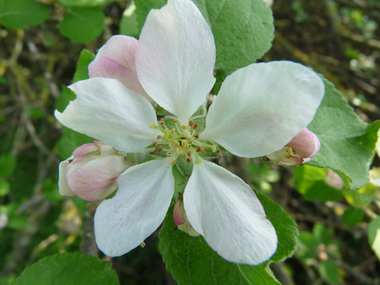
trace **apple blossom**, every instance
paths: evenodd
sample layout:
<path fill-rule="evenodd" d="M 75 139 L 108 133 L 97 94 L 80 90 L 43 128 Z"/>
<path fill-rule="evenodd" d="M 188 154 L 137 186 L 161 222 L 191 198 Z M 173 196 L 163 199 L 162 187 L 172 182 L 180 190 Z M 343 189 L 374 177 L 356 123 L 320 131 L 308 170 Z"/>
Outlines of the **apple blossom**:
<path fill-rule="evenodd" d="M 118 188 L 116 181 L 117 177 L 128 168 L 132 164 L 127 162 L 125 156 L 116 151 L 110 146 L 98 141 L 93 140 L 93 143 L 86 144 L 78 147 L 68 159 L 60 163 L 59 168 L 60 175 L 59 182 L 59 190 L 62 196 L 78 196 L 83 199 L 89 201 L 98 201 L 103 199 L 109 195 Z"/>
<path fill-rule="evenodd" d="M 201 132 L 198 124 L 194 123 L 192 116 L 204 102 L 215 81 L 213 74 L 216 53 L 213 35 L 210 28 L 198 9 L 190 0 L 169 0 L 167 5 L 160 9 L 150 11 L 138 41 L 135 56 L 136 75 L 144 90 L 157 103 L 175 116 L 170 122 L 158 121 L 154 109 L 147 99 L 116 79 L 98 77 L 78 82 L 69 87 L 78 95 L 61 114 L 57 110 L 55 115 L 63 125 L 98 139 L 120 151 L 128 153 L 141 151 L 147 147 L 153 148 L 154 154 L 160 154 L 165 158 L 150 161 L 130 167 L 116 178 L 119 188 L 113 198 L 102 202 L 97 209 L 95 216 L 95 232 L 97 245 L 106 255 L 119 256 L 140 245 L 144 239 L 157 229 L 162 222 L 170 205 L 174 190 L 172 167 L 182 161 L 193 168 L 183 194 L 183 205 L 188 221 L 197 233 L 201 234 L 212 249 L 228 261 L 255 265 L 268 260 L 277 249 L 277 236 L 274 227 L 266 217 L 263 207 L 249 185 L 225 169 L 205 159 L 205 153 L 216 153 L 219 145 L 236 155 L 247 157 L 261 157 L 272 153 L 282 148 L 311 122 L 324 94 L 324 86 L 321 79 L 310 69 L 289 61 L 253 64 L 236 71 L 226 78 L 206 117 L 206 128 Z"/>
<path fill-rule="evenodd" d="M 271 154 L 265 156 L 265 160 L 266 159 L 277 164 L 286 165 L 297 165 L 305 163 L 311 160 L 318 152 L 320 148 L 320 142 L 317 136 L 306 128 L 304 128 L 301 132 L 296 135 L 285 147 Z"/>

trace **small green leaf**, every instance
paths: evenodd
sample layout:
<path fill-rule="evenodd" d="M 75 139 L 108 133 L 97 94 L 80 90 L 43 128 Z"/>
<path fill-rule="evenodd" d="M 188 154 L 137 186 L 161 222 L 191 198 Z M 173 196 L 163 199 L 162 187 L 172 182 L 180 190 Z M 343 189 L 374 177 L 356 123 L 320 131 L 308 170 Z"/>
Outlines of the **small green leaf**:
<path fill-rule="evenodd" d="M 67 37 L 71 39 L 80 43 L 85 43 L 90 41 L 100 35 L 103 29 L 104 21 L 104 14 L 101 8 L 97 7 L 86 8 L 76 7 L 72 7 L 65 16 L 60 24 L 59 29 L 62 34 Z"/>
<path fill-rule="evenodd" d="M 303 195 L 306 200 L 310 201 L 317 200 L 322 202 L 331 201 L 335 201 L 343 196 L 342 191 L 337 190 L 327 185 L 323 181 L 326 175 L 326 169 L 313 167 L 306 165 L 302 165 L 294 167 L 294 187 Z"/>
<path fill-rule="evenodd" d="M 40 24 L 46 21 L 50 16 L 50 7 L 34 0 L 3 0 L 0 4 L 0 23 L 6 27 L 12 29 L 27 29 L 31 26 L 35 26 Z"/>
<path fill-rule="evenodd" d="M 10 177 L 14 173 L 16 166 L 17 161 L 15 156 L 13 154 L 9 153 L 5 153 L 0 156 L 0 176 L 5 177 Z"/>
<path fill-rule="evenodd" d="M 0 197 L 4 197 L 5 196 L 9 193 L 10 189 L 10 183 L 8 181 L 1 179 L 0 180 Z"/>
<path fill-rule="evenodd" d="M 313 228 L 313 236 L 317 239 L 319 243 L 323 243 L 327 245 L 331 242 L 331 237 L 328 229 L 323 225 L 319 223 L 316 223 Z"/>
<path fill-rule="evenodd" d="M 319 267 L 318 269 L 321 276 L 327 283 L 332 284 L 340 284 L 339 269 L 335 262 L 330 259 L 328 259 L 328 260 L 320 262 Z"/>
<path fill-rule="evenodd" d="M 137 38 L 138 38 L 139 33 L 137 17 L 137 14 L 135 13 L 136 7 L 133 1 L 132 1 L 130 5 L 128 7 L 123 13 L 120 24 L 120 33 L 126 35 L 133 36 Z"/>
<path fill-rule="evenodd" d="M 379 259 L 380 261 L 380 216 L 378 216 L 378 217 L 374 219 L 369 223 L 368 232 L 368 237 L 369 245 L 370 243 L 372 249 L 375 253 L 376 255 Z"/>
<path fill-rule="evenodd" d="M 378 187 L 372 183 L 368 183 L 367 185 L 356 191 L 350 190 L 348 190 L 344 191 L 344 196 L 347 202 L 351 205 L 355 207 L 365 207 L 369 205 L 374 199 L 375 196 L 378 191 Z"/>
<path fill-rule="evenodd" d="M 95 59 L 95 55 L 87 50 L 85 49 L 84 48 L 81 52 L 76 68 L 76 70 L 74 76 L 73 82 L 76 82 L 82 80 L 88 79 L 89 77 L 88 65 Z"/>
<path fill-rule="evenodd" d="M 203 237 L 192 237 L 185 233 L 179 230 L 175 230 L 175 225 L 173 219 L 173 204 L 169 210 L 159 234 L 160 242 L 159 247 L 160 251 L 163 255 L 163 259 L 167 266 L 167 270 L 171 271 L 172 275 L 181 285 L 192 284 L 206 284 L 210 285 L 229 284 L 240 285 L 244 284 L 249 285 L 279 285 L 268 273 L 265 268 L 267 264 L 262 264 L 258 266 L 253 266 L 231 263 L 222 258 L 208 246 Z"/>
<path fill-rule="evenodd" d="M 120 1 L 122 0 L 59 0 L 59 2 L 63 5 L 70 7 L 72 6 L 85 7 L 93 7 L 106 5 L 113 2 Z"/>
<path fill-rule="evenodd" d="M 319 243 L 319 242 L 315 236 L 311 233 L 306 231 L 301 231 L 298 240 L 298 248 L 296 252 L 295 251 L 295 256 L 300 259 L 306 261 L 314 259 L 316 256 L 316 250 Z"/>
<path fill-rule="evenodd" d="M 363 219 L 364 215 L 363 211 L 359 208 L 350 207 L 346 209 L 342 216 L 342 219 L 345 224 L 349 227 L 351 227 L 355 225 L 361 221 Z"/>
<path fill-rule="evenodd" d="M 69 284 L 84 285 L 90 284 L 95 285 L 99 284 L 100 285 L 106 284 L 113 285 L 119 284 L 116 274 L 111 267 L 110 263 L 85 254 L 73 253 L 66 253 L 62 254 L 56 254 L 42 259 L 28 268 L 11 284 L 14 285 L 28 285 L 32 284 L 47 285 L 53 284 L 58 285 L 65 285 Z"/>
<path fill-rule="evenodd" d="M 309 124 L 308 128 L 317 135 L 321 143 L 321 148 L 318 153 L 308 164 L 312 166 L 330 168 L 339 174 L 347 185 L 354 191 L 364 186 L 369 180 L 369 167 L 377 139 L 377 133 L 380 127 L 380 121 L 370 124 L 365 123 L 357 116 L 339 91 L 327 79 L 323 79 L 325 86 L 325 95 L 323 101 L 318 109 L 313 121 Z"/>
<path fill-rule="evenodd" d="M 76 97 L 75 93 L 70 89 L 65 86 L 62 86 L 62 89 L 59 97 L 56 102 L 56 108 L 59 112 L 63 112 L 66 107 L 69 103 L 71 101 L 75 99 Z"/>

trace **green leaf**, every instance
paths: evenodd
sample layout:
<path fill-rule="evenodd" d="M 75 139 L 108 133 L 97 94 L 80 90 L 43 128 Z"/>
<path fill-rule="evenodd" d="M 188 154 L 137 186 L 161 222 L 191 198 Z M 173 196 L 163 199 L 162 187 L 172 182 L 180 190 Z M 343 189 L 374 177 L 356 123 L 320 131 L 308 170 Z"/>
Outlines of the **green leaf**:
<path fill-rule="evenodd" d="M 288 213 L 279 205 L 271 200 L 268 196 L 255 191 L 257 196 L 264 208 L 267 217 L 275 228 L 278 239 L 278 245 L 276 253 L 272 256 L 270 260 L 275 262 L 279 262 L 294 254 L 297 244 L 297 236 L 299 235 L 296 222 L 292 219 Z"/>
<path fill-rule="evenodd" d="M 76 68 L 76 70 L 74 76 L 73 82 L 76 82 L 82 80 L 88 79 L 89 77 L 88 65 L 95 59 L 95 55 L 89 51 L 85 49 L 84 48 L 81 52 Z"/>
<path fill-rule="evenodd" d="M 378 191 L 378 187 L 372 183 L 368 183 L 367 185 L 356 191 L 352 191 L 348 190 L 344 191 L 344 196 L 347 202 L 351 205 L 355 207 L 365 207 L 369 205 L 374 199 Z"/>
<path fill-rule="evenodd" d="M 323 225 L 319 223 L 316 223 L 313 228 L 313 236 L 317 239 L 319 243 L 323 243 L 327 245 L 331 242 L 331 237 L 328 229 Z"/>
<path fill-rule="evenodd" d="M 377 133 L 380 127 L 380 121 L 370 124 L 365 123 L 357 116 L 339 91 L 328 80 L 323 79 L 325 86 L 325 96 L 315 116 L 313 121 L 309 124 L 308 128 L 317 135 L 321 143 L 321 148 L 318 153 L 308 164 L 312 166 L 330 168 L 339 174 L 344 181 L 352 190 L 356 190 L 364 186 L 369 180 L 369 167 L 377 139 Z"/>
<path fill-rule="evenodd" d="M 321 276 L 327 283 L 332 284 L 338 284 L 342 281 L 340 281 L 339 273 L 339 269 L 335 262 L 330 259 L 328 259 L 328 260 L 320 262 L 319 267 L 318 269 Z"/>
<path fill-rule="evenodd" d="M 376 255 L 379 259 L 380 261 L 380 216 L 378 216 L 378 217 L 374 219 L 369 223 L 368 232 L 368 237 L 369 245 L 370 243 L 372 249 L 375 253 Z"/>
<path fill-rule="evenodd" d="M 295 256 L 300 259 L 306 261 L 314 259 L 316 256 L 316 250 L 319 243 L 319 242 L 315 236 L 311 233 L 306 231 L 301 231 L 298 240 L 299 240 L 298 244 L 298 248 L 296 252 L 295 251 Z"/>
<path fill-rule="evenodd" d="M 113 2 L 120 1 L 122 0 L 59 0 L 59 2 L 63 5 L 70 7 L 72 6 L 85 7 L 93 7 L 106 5 Z"/>
<path fill-rule="evenodd" d="M 0 180 L 0 197 L 4 197 L 5 196 L 9 193 L 10 189 L 10 183 L 8 181 L 1 179 Z"/>
<path fill-rule="evenodd" d="M 28 268 L 11 284 L 14 285 L 27 285 L 32 284 L 47 285 L 51 284 L 60 285 L 74 284 L 78 285 L 97 284 L 101 285 L 106 284 L 112 285 L 119 284 L 116 274 L 111 267 L 110 263 L 85 254 L 73 253 L 65 253 L 63 254 L 56 254 L 42 259 Z"/>
<path fill-rule="evenodd" d="M 265 268 L 268 265 L 262 264 L 258 266 L 253 266 L 231 263 L 222 258 L 208 246 L 203 237 L 191 237 L 186 233 L 179 230 L 175 230 L 175 226 L 172 215 L 173 211 L 173 204 L 169 210 L 159 234 L 160 242 L 159 247 L 160 251 L 163 255 L 163 259 L 167 266 L 167 270 L 171 271 L 172 275 L 181 285 L 190 284 L 209 284 L 207 285 L 218 284 L 248 284 L 263 285 L 278 284 L 267 272 Z"/>
<path fill-rule="evenodd" d="M 57 153 L 62 160 L 64 160 L 71 156 L 74 150 L 76 149 L 77 145 L 71 140 L 66 136 L 62 136 L 58 141 L 55 146 Z"/>
<path fill-rule="evenodd" d="M 133 36 L 136 38 L 138 38 L 139 33 L 137 17 L 137 14 L 135 13 L 136 7 L 133 1 L 132 1 L 130 5 L 128 7 L 123 13 L 120 24 L 120 34 L 129 35 L 129 36 Z"/>
<path fill-rule="evenodd" d="M 216 68 L 220 69 L 233 70 L 243 67 L 255 62 L 263 56 L 265 52 L 269 50 L 274 36 L 274 30 L 273 19 L 271 10 L 263 0 L 227 0 L 223 1 L 217 0 L 195 0 L 195 2 L 208 22 L 214 35 L 216 48 Z"/>
<path fill-rule="evenodd" d="M 342 216 L 342 219 L 345 224 L 349 227 L 351 227 L 355 225 L 361 221 L 363 219 L 364 215 L 363 211 L 359 208 L 350 207 L 346 209 Z"/>
<path fill-rule="evenodd" d="M 324 179 L 326 175 L 326 169 L 313 167 L 306 165 L 301 165 L 294 168 L 294 187 L 304 196 L 305 200 L 311 201 L 315 200 L 323 202 L 330 201 L 335 201 L 343 196 L 342 191 L 337 190 L 329 186 L 324 183 Z"/>
<path fill-rule="evenodd" d="M 75 93 L 70 89 L 65 86 L 62 86 L 62 89 L 59 97 L 56 102 L 56 108 L 59 112 L 63 112 L 66 107 L 69 103 L 71 101 L 75 99 L 76 97 Z"/>
<path fill-rule="evenodd" d="M 104 22 L 104 14 L 101 8 L 97 7 L 86 8 L 76 7 L 72 7 L 65 16 L 59 26 L 60 32 L 65 36 L 77 42 L 81 43 L 85 43 L 90 41 L 94 39 L 102 33 Z"/>
<path fill-rule="evenodd" d="M 216 68 L 230 70 L 232 71 L 255 62 L 264 55 L 265 52 L 270 49 L 272 41 L 274 37 L 274 29 L 272 13 L 270 8 L 261 0 L 227 0 L 223 1 L 217 0 L 194 0 L 194 2 L 200 10 L 210 26 L 215 38 L 216 52 Z M 137 8 L 136 12 L 139 28 L 141 29 L 146 19 L 148 12 L 153 8 L 160 8 L 166 4 L 166 0 L 135 0 L 135 4 Z"/>
<path fill-rule="evenodd" d="M 10 177 L 14 173 L 16 166 L 17 161 L 16 156 L 10 153 L 5 153 L 0 156 L 0 176 L 5 177 Z"/>
<path fill-rule="evenodd" d="M 12 29 L 27 29 L 31 26 L 35 26 L 40 24 L 46 21 L 50 16 L 50 7 L 34 0 L 3 0 L 0 4 L 0 23 L 6 27 Z"/>

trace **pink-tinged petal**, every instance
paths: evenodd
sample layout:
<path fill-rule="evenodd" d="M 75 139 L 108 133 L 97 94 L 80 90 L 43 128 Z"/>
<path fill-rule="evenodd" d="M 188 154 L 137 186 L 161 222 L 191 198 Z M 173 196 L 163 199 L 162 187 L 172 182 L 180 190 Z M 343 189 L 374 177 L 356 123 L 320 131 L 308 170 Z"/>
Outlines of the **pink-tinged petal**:
<path fill-rule="evenodd" d="M 87 143 L 89 144 L 85 144 L 75 149 L 73 153 L 74 157 L 85 156 L 83 155 L 89 154 L 93 152 L 99 151 L 101 147 L 93 143 Z"/>
<path fill-rule="evenodd" d="M 89 201 L 98 201 L 103 199 L 112 193 L 113 191 L 117 189 L 117 185 L 115 182 L 116 178 L 127 169 L 130 165 L 126 163 L 123 157 L 117 156 L 108 156 L 93 160 L 87 163 L 81 167 L 74 170 L 66 172 L 68 185 L 70 187 L 71 191 L 84 200 Z"/>
<path fill-rule="evenodd" d="M 111 199 L 103 201 L 96 210 L 95 219 L 95 230 L 96 242 L 100 250 L 109 256 L 120 256 L 131 250 L 139 245 L 160 226 L 165 216 L 170 204 L 174 190 L 174 179 L 172 173 L 171 160 L 167 158 L 163 160 L 155 160 L 131 167 L 122 174 L 117 180 L 119 188 L 115 196 Z"/>
<path fill-rule="evenodd" d="M 138 77 L 145 91 L 161 106 L 178 117 L 180 123 L 187 124 L 190 117 L 199 107 L 204 102 L 214 83 L 213 70 L 215 62 L 215 48 L 214 39 L 210 28 L 200 12 L 191 0 L 181 0 L 175 1 L 169 0 L 167 5 L 159 10 L 151 10 L 148 16 L 140 36 L 136 54 L 136 65 Z"/>
<path fill-rule="evenodd" d="M 308 68 L 296 63 L 286 61 L 253 64 L 235 72 L 226 78 L 218 95 L 211 106 L 206 121 L 206 130 L 200 135 L 200 139 L 212 140 L 220 144 L 235 155 L 246 157 L 258 157 L 270 154 L 281 149 L 296 135 L 311 122 L 324 95 L 324 84 L 320 77 Z"/>
<path fill-rule="evenodd" d="M 154 109 L 150 103 L 143 97 L 137 94 L 126 87 L 116 79 L 100 78 L 91 78 L 91 79 L 80 81 L 70 86 L 77 96 L 75 100 L 70 103 L 63 113 L 56 111 L 55 116 L 65 126 L 82 133 L 95 138 L 111 146 L 120 151 L 131 152 L 136 152 L 141 150 L 152 143 L 160 132 L 149 127 L 151 123 L 158 124 Z"/>
<path fill-rule="evenodd" d="M 317 136 L 306 128 L 304 128 L 301 132 L 296 135 L 287 145 L 291 146 L 294 152 L 295 153 L 302 158 L 306 158 L 310 159 L 315 156 L 318 152 L 320 148 L 320 142 Z"/>
<path fill-rule="evenodd" d="M 135 61 L 135 57 L 138 41 L 134 38 L 129 36 L 121 35 L 115 35 L 110 38 L 102 48 L 98 51 L 97 57 L 100 56 L 106 57 L 111 59 L 115 62 L 129 70 L 136 73 Z"/>
<path fill-rule="evenodd" d="M 133 91 L 143 96 L 149 100 L 152 100 L 146 93 L 139 81 L 136 73 L 124 67 L 118 63 L 111 59 L 103 56 L 98 56 L 95 60 L 90 63 L 89 67 L 89 74 L 90 78 L 98 77 L 109 78 L 115 78 L 121 82 L 127 87 Z"/>
<path fill-rule="evenodd" d="M 72 156 L 67 159 L 68 160 L 62 161 L 59 165 L 59 179 L 58 183 L 59 187 L 59 191 L 62 196 L 76 196 L 76 194 L 72 192 L 68 185 L 66 175 L 66 169 L 74 158 L 73 154 Z"/>
<path fill-rule="evenodd" d="M 187 216 L 194 229 L 203 236 L 212 249 L 225 259 L 232 262 L 256 265 L 268 260 L 275 252 L 277 247 L 277 238 L 275 230 L 271 223 L 266 217 L 263 207 L 254 193 L 249 186 L 238 177 L 225 169 L 213 163 L 202 160 L 201 164 L 194 164 L 193 172 L 185 189 L 184 196 L 184 204 Z"/>

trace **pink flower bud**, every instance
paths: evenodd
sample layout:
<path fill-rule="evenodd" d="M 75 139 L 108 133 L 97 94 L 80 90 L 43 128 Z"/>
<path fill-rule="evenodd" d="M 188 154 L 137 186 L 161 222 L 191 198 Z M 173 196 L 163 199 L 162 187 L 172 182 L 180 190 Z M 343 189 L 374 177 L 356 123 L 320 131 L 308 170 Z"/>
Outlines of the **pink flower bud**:
<path fill-rule="evenodd" d="M 344 182 L 340 176 L 332 170 L 331 169 L 327 169 L 325 179 L 324 177 L 324 182 L 329 186 L 338 190 L 343 188 L 344 186 Z"/>
<path fill-rule="evenodd" d="M 143 88 L 137 76 L 135 62 L 135 57 L 138 40 L 129 36 L 117 35 L 111 37 L 106 43 L 98 52 L 96 58 L 92 61 L 88 67 L 89 69 L 89 74 L 90 78 L 99 77 L 116 79 L 123 83 L 125 86 L 137 93 L 147 98 L 151 103 L 153 101 Z"/>
<path fill-rule="evenodd" d="M 187 233 L 192 236 L 199 236 L 200 234 L 194 230 L 187 218 L 184 207 L 183 200 L 181 199 L 176 202 L 176 203 L 173 210 L 173 216 L 174 222 L 176 225 L 178 229 Z"/>
<path fill-rule="evenodd" d="M 118 188 L 116 178 L 128 168 L 131 164 L 126 162 L 124 156 L 110 146 L 98 141 L 93 140 L 93 143 L 86 144 L 79 147 L 74 151 L 72 156 L 60 163 L 59 170 L 60 174 L 59 183 L 59 190 L 62 196 L 78 196 L 83 199 L 89 201 L 95 201 L 102 200 Z"/>
<path fill-rule="evenodd" d="M 317 136 L 306 128 L 304 128 L 301 132 L 296 135 L 285 147 L 265 157 L 272 162 L 283 165 L 297 165 L 308 162 L 317 154 L 320 149 L 320 142 Z"/>

